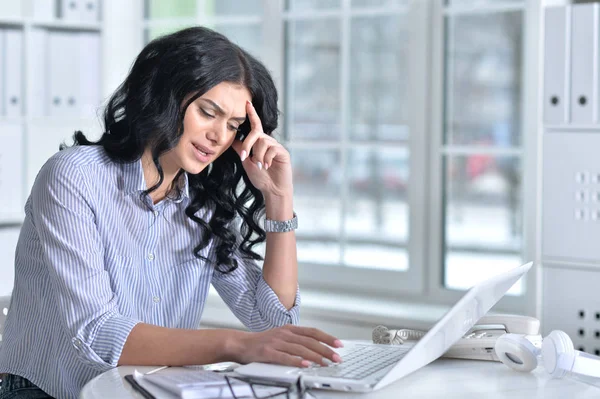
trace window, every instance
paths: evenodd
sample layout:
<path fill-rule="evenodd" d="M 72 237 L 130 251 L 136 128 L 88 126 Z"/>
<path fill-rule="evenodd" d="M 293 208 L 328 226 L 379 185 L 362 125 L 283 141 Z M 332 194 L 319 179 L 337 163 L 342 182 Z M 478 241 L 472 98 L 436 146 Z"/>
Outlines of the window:
<path fill-rule="evenodd" d="M 525 174 L 532 164 L 525 159 L 527 140 L 523 131 L 524 122 L 526 2 L 522 0 L 255 0 L 246 2 L 207 0 L 180 0 L 165 6 L 161 0 L 146 0 L 146 40 L 184 26 L 200 24 L 215 28 L 264 61 L 273 74 L 280 92 L 282 118 L 277 136 L 291 152 L 294 170 L 295 208 L 299 216 L 298 248 L 302 286 L 438 302 L 455 302 L 460 292 L 481 279 L 521 264 L 531 251 L 524 236 L 525 204 L 523 191 Z M 512 294 L 524 295 L 525 283 L 513 287 Z"/>
<path fill-rule="evenodd" d="M 444 287 L 452 289 L 466 289 L 476 282 L 501 271 L 520 265 L 523 261 L 523 222 L 522 192 L 523 160 L 522 105 L 523 83 L 524 1 L 455 1 L 449 0 L 443 10 L 444 30 L 443 64 L 444 68 L 443 115 L 440 141 L 434 155 L 439 185 L 433 182 L 433 187 L 440 187 L 441 191 L 433 196 L 441 199 L 433 202 L 441 213 L 441 252 L 439 262 L 442 266 L 442 278 Z M 521 281 L 509 292 L 521 295 L 525 288 Z"/>

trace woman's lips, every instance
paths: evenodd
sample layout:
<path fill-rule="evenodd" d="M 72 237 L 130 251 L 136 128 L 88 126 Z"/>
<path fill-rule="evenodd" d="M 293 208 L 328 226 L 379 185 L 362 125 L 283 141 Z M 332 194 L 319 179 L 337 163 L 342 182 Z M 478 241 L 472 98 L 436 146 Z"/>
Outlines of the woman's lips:
<path fill-rule="evenodd" d="M 210 159 L 212 154 L 213 153 L 208 151 L 202 147 L 199 147 L 194 144 L 191 145 L 193 145 L 194 153 L 197 159 L 202 162 L 206 163 L 210 162 Z"/>

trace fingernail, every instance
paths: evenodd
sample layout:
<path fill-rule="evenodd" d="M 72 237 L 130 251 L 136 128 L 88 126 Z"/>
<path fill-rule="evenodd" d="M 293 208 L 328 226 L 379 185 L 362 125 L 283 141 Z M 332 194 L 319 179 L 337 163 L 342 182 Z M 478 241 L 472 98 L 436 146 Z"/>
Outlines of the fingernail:
<path fill-rule="evenodd" d="M 334 346 L 339 348 L 344 346 L 342 342 L 339 340 L 335 340 L 334 342 Z"/>
<path fill-rule="evenodd" d="M 305 367 L 310 367 L 311 363 L 311 362 L 307 360 L 303 360 L 301 363 L 302 366 Z"/>
<path fill-rule="evenodd" d="M 261 162 L 257 162 L 257 166 L 259 170 L 262 170 L 262 163 Z"/>
<path fill-rule="evenodd" d="M 339 354 L 334 354 L 332 357 L 333 361 L 337 363 L 341 363 L 342 361 L 341 356 L 340 358 Z"/>
<path fill-rule="evenodd" d="M 244 149 L 241 153 L 241 159 L 242 163 L 246 158 L 247 156 L 247 153 Z"/>
<path fill-rule="evenodd" d="M 251 105 L 252 105 L 252 102 L 249 100 L 246 102 Z"/>
<path fill-rule="evenodd" d="M 268 171 L 269 166 L 266 162 L 264 165 L 265 172 L 267 169 Z"/>

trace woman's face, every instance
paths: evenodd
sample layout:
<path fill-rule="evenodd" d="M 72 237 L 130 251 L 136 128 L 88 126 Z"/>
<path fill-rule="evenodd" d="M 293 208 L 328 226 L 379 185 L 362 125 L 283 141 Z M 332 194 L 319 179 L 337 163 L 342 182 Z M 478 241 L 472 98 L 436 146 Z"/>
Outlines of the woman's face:
<path fill-rule="evenodd" d="M 184 128 L 183 133 L 178 144 L 167 156 L 177 169 L 182 169 L 191 174 L 198 174 L 230 147 L 234 140 L 238 129 L 246 118 L 246 102 L 251 100 L 250 94 L 246 87 L 233 83 L 221 82 L 189 105 L 184 116 Z"/>

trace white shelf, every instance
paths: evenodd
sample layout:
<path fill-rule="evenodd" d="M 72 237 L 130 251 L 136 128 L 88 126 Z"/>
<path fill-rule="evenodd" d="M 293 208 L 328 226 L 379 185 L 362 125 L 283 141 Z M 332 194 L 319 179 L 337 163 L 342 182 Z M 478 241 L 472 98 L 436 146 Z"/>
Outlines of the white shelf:
<path fill-rule="evenodd" d="M 101 22 L 78 22 L 74 21 L 52 20 L 31 20 L 26 23 L 36 28 L 55 29 L 73 30 L 82 31 L 86 31 L 101 32 Z"/>
<path fill-rule="evenodd" d="M 13 17 L 0 17 L 0 26 L 10 26 L 23 27 L 24 23 L 24 22 L 23 18 Z"/>
<path fill-rule="evenodd" d="M 82 31 L 88 31 L 101 32 L 101 22 L 88 22 L 66 21 L 58 19 L 52 20 L 44 20 L 27 18 L 9 17 L 2 17 L 0 20 L 0 27 L 4 26 L 7 27 L 23 28 L 29 26 L 36 28 L 53 29 L 75 30 Z"/>

